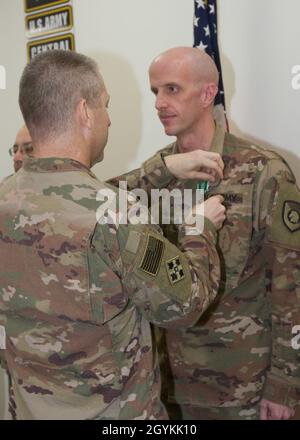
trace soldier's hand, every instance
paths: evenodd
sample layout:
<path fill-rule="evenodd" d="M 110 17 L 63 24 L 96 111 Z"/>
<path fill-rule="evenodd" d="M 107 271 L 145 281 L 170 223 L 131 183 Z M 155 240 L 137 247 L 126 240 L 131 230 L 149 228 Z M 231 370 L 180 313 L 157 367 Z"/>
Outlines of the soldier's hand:
<path fill-rule="evenodd" d="M 223 174 L 224 164 L 221 156 L 217 153 L 201 150 L 196 150 L 187 153 L 173 154 L 164 158 L 167 167 L 171 174 L 180 179 L 193 179 L 206 180 L 214 183 L 218 178 L 223 179 Z"/>
<path fill-rule="evenodd" d="M 204 216 L 208 218 L 215 226 L 218 231 L 222 226 L 223 222 L 225 221 L 226 215 L 226 209 L 224 205 L 222 204 L 224 200 L 223 196 L 220 195 L 216 195 L 211 197 L 204 202 Z"/>
<path fill-rule="evenodd" d="M 291 418 L 294 414 L 294 410 L 284 405 L 278 404 L 274 402 L 272 402 L 266 399 L 262 399 L 260 403 L 260 419 L 263 420 L 287 420 Z"/>

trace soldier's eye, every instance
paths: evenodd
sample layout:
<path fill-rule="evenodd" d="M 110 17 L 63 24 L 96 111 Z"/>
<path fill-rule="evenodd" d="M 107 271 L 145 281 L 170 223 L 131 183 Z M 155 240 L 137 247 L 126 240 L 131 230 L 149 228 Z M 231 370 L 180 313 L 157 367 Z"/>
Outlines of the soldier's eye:
<path fill-rule="evenodd" d="M 31 143 L 26 143 L 28 144 L 24 144 L 21 148 L 22 149 L 20 149 L 23 154 L 31 154 L 33 151 L 33 147 Z"/>
<path fill-rule="evenodd" d="M 171 84 L 171 85 L 168 86 L 168 91 L 171 93 L 177 93 L 179 89 L 180 88 L 176 85 Z"/>
<path fill-rule="evenodd" d="M 33 151 L 33 146 L 30 144 L 24 147 L 24 152 L 27 154 L 31 154 Z"/>

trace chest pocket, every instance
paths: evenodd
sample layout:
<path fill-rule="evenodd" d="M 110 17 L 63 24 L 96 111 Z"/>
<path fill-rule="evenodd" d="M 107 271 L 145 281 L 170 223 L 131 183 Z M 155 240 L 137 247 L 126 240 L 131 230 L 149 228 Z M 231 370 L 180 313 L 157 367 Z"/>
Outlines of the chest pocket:
<path fill-rule="evenodd" d="M 222 271 L 222 277 L 225 283 L 225 292 L 230 291 L 236 287 L 246 264 L 249 254 L 251 238 L 252 234 L 253 214 L 252 200 L 253 196 L 253 185 L 231 185 L 226 185 L 226 181 L 210 191 L 209 196 L 216 194 L 222 194 L 224 197 L 224 203 L 226 207 L 226 219 L 222 228 L 219 232 L 219 237 L 218 242 L 220 254 Z"/>

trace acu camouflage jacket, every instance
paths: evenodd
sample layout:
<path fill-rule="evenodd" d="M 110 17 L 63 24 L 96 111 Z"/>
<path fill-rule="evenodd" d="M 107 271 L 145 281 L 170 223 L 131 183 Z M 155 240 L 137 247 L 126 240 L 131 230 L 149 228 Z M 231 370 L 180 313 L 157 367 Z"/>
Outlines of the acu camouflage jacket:
<path fill-rule="evenodd" d="M 215 246 L 216 234 L 213 225 L 206 223 L 204 232 L 200 237 L 186 236 L 184 224 L 179 230 L 178 249 L 162 236 L 158 226 L 99 224 L 95 218 L 100 204 L 97 200 L 98 191 L 109 187 L 102 183 L 83 165 L 73 160 L 48 158 L 44 159 L 26 159 L 23 169 L 0 184 L 0 354 L 10 377 L 10 411 L 13 417 L 19 419 L 156 419 L 168 417 L 160 400 L 160 378 L 156 352 L 153 348 L 149 321 L 163 327 L 192 326 L 215 297 L 219 286 L 219 261 Z"/>
<path fill-rule="evenodd" d="M 168 399 L 172 402 L 209 407 L 254 405 L 263 397 L 272 401 L 292 407 L 300 403 L 300 349 L 292 348 L 293 328 L 300 324 L 300 194 L 291 171 L 280 156 L 273 152 L 263 149 L 223 131 L 222 127 L 217 127 L 210 151 L 220 152 L 225 164 L 224 179 L 215 186 L 210 186 L 207 195 L 224 194 L 227 211 L 227 219 L 218 234 L 218 247 L 221 264 L 221 285 L 218 299 L 191 329 L 168 329 L 160 342 L 162 346 L 160 353 L 163 363 L 164 385 L 168 390 Z M 198 181 L 178 181 L 169 174 L 163 160 L 164 156 L 178 152 L 176 142 L 161 150 L 153 157 L 144 163 L 142 168 L 111 180 L 116 186 L 119 180 L 127 180 L 129 189 L 142 185 L 149 191 L 155 184 L 170 189 L 196 188 Z M 178 232 L 171 225 L 164 228 L 165 235 L 174 243 L 178 243 Z M 161 181 L 153 181 L 153 170 L 157 177 L 162 176 Z"/>

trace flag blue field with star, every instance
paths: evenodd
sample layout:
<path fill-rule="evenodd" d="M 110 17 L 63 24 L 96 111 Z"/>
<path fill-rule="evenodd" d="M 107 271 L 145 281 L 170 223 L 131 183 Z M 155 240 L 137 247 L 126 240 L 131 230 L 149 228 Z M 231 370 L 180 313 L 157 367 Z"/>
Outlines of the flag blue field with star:
<path fill-rule="evenodd" d="M 217 120 L 227 127 L 226 112 L 224 92 L 220 59 L 218 46 L 217 23 L 217 7 L 216 0 L 194 0 L 194 7 L 195 11 L 194 18 L 194 47 L 204 50 L 207 54 L 211 56 L 215 62 L 220 75 L 219 80 L 219 91 L 215 99 L 215 112 Z"/>

